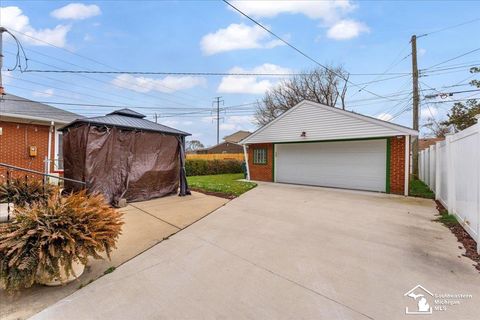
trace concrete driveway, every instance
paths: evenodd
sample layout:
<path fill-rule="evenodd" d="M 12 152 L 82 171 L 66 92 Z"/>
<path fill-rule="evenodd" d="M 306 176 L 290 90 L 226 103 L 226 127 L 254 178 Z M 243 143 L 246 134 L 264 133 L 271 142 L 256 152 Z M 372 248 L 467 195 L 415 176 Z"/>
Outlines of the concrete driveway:
<path fill-rule="evenodd" d="M 36 315 L 33 319 L 214 319 L 413 319 L 419 316 L 405 316 L 405 307 L 416 311 L 417 301 L 403 295 L 419 283 L 433 294 L 472 294 L 471 298 L 459 299 L 460 305 L 447 306 L 446 311 L 433 311 L 432 319 L 479 319 L 480 277 L 469 259 L 461 256 L 464 251 L 449 230 L 440 224 L 432 221 L 436 213 L 434 201 L 380 194 L 277 184 L 261 184 L 256 188 L 222 207 L 210 215 L 121 266 L 114 272 L 98 280 Z M 434 298 L 423 292 L 430 306 L 435 307 Z"/>

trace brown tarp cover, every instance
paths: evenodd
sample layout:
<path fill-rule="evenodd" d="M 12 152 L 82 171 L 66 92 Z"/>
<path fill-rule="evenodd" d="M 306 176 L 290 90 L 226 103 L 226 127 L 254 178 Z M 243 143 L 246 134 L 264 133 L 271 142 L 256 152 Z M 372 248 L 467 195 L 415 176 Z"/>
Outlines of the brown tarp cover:
<path fill-rule="evenodd" d="M 146 132 L 91 126 L 86 124 L 65 130 L 63 137 L 64 171 L 64 177 L 86 182 L 89 191 L 102 193 L 110 204 L 116 204 L 122 197 L 129 201 L 140 201 L 163 196 L 177 191 L 180 179 L 180 164 L 181 140 L 176 136 L 153 132 Z M 65 182 L 65 190 L 78 190 L 82 186 L 74 183 Z"/>

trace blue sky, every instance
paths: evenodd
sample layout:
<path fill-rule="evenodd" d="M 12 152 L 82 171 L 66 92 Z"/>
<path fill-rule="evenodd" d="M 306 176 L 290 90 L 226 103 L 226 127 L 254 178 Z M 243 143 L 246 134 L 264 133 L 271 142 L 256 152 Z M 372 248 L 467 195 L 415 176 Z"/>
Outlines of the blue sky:
<path fill-rule="evenodd" d="M 274 39 L 219 1 L 94 1 L 73 3 L 66 1 L 1 1 L 0 24 L 15 32 L 26 49 L 30 69 L 83 70 L 122 70 L 189 72 L 298 72 L 314 68 L 315 64 Z M 380 99 L 367 92 L 357 93 L 358 87 L 350 85 L 347 92 L 347 109 L 411 126 L 410 96 L 411 80 L 407 73 L 411 71 L 409 36 L 436 32 L 418 39 L 419 69 L 426 68 L 480 47 L 479 21 L 437 32 L 447 27 L 479 18 L 480 2 L 442 1 L 356 1 L 236 2 L 232 3 L 323 64 L 342 65 L 350 73 L 382 73 L 390 66 L 395 65 L 384 75 L 351 75 L 350 80 L 356 84 L 377 80 L 383 80 L 368 85 L 366 89 L 389 99 Z M 256 126 L 252 123 L 253 103 L 282 78 L 273 77 L 110 75 L 87 75 L 4 72 L 5 89 L 10 93 L 41 101 L 127 106 L 145 114 L 152 120 L 157 112 L 159 122 L 190 132 L 206 145 L 214 145 L 217 131 L 210 111 L 214 97 L 221 96 L 227 109 L 221 114 L 221 137 L 238 130 L 254 130 Z M 473 89 L 466 84 L 469 80 L 468 65 L 480 62 L 478 51 L 429 70 L 420 80 L 423 95 L 435 93 L 430 87 L 445 92 Z M 452 104 L 446 99 L 435 98 L 427 101 L 444 103 L 422 104 L 422 123 L 433 115 L 440 121 Z M 115 108 L 56 105 L 86 116 L 102 115 Z M 5 69 L 13 66 L 16 49 L 9 36 L 5 36 Z M 477 93 L 456 94 L 450 99 L 461 99 Z M 22 35 L 23 33 L 57 46 L 52 46 Z M 451 89 L 442 87 L 459 84 Z M 243 104 L 247 106 L 228 109 Z M 438 70 L 451 67 L 456 69 Z"/>

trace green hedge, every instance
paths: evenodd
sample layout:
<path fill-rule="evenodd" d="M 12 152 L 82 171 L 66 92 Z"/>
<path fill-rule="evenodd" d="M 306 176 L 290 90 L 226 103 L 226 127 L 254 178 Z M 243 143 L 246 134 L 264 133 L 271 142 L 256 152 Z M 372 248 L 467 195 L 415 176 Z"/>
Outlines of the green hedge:
<path fill-rule="evenodd" d="M 192 159 L 186 159 L 186 176 L 213 175 L 217 174 L 238 173 L 243 173 L 242 161 L 234 160 L 214 160 Z"/>

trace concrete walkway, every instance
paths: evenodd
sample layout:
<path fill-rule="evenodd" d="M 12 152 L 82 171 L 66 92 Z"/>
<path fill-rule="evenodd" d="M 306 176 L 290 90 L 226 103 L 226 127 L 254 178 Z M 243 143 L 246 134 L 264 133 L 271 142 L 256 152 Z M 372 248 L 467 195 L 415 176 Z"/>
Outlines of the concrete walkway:
<path fill-rule="evenodd" d="M 25 319 L 44 309 L 69 295 L 103 275 L 106 270 L 112 267 L 117 267 L 126 262 L 179 231 L 224 205 L 229 200 L 194 192 L 189 197 L 179 197 L 175 195 L 142 202 L 132 203 L 120 210 L 124 213 L 124 224 L 122 233 L 117 244 L 117 249 L 112 253 L 111 260 L 96 260 L 90 261 L 83 275 L 70 284 L 60 287 L 48 287 L 37 285 L 14 296 L 6 295 L 4 291 L 0 289 L 0 319 Z"/>
<path fill-rule="evenodd" d="M 462 300 L 460 305 L 448 306 L 446 311 L 433 311 L 432 319 L 479 319 L 480 277 L 469 259 L 460 256 L 463 251 L 450 231 L 442 225 L 432 221 L 436 213 L 434 201 L 379 194 L 276 184 L 260 184 L 257 188 L 234 200 L 207 217 L 126 263 L 112 273 L 96 281 L 36 315 L 34 319 L 247 319 L 416 319 L 405 315 L 405 307 L 416 308 L 416 302 L 403 294 L 419 283 L 433 293 L 472 294 L 474 298 Z M 433 307 L 435 302 L 427 295 L 429 304 Z"/>

